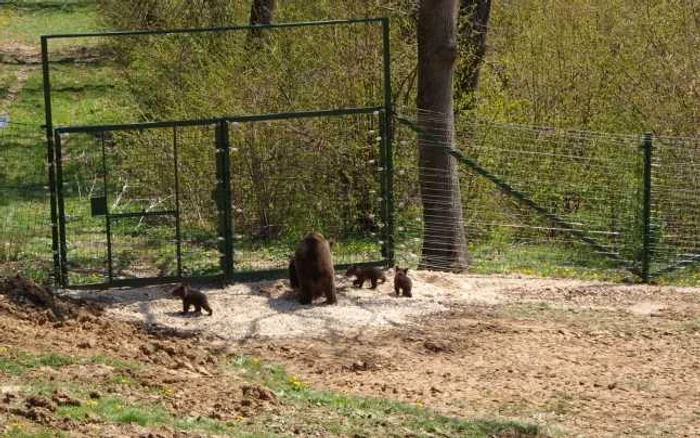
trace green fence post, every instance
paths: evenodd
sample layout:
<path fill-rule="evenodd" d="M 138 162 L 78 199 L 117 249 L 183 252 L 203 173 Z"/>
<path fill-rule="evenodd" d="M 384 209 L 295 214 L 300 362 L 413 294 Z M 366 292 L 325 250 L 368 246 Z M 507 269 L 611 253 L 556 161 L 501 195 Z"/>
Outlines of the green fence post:
<path fill-rule="evenodd" d="M 58 285 L 65 286 L 62 276 L 62 271 L 60 255 L 59 236 L 59 221 L 57 207 L 57 190 L 60 190 L 56 183 L 56 167 L 52 120 L 49 71 L 48 58 L 48 42 L 46 38 L 42 36 L 41 41 L 42 68 L 45 117 L 45 125 L 47 144 L 48 178 L 49 178 L 51 226 L 52 242 L 52 249 L 54 268 L 54 283 Z"/>
<path fill-rule="evenodd" d="M 216 154 L 217 180 L 216 197 L 217 207 L 219 211 L 220 227 L 219 231 L 222 244 L 220 247 L 222 253 L 221 262 L 226 283 L 232 280 L 234 272 L 234 253 L 233 230 L 231 196 L 230 159 L 230 152 L 228 122 L 223 119 L 216 124 Z"/>
<path fill-rule="evenodd" d="M 394 203 L 393 180 L 394 169 L 393 160 L 393 130 L 392 121 L 393 119 L 391 77 L 390 36 L 389 19 L 385 17 L 381 20 L 382 26 L 383 52 L 383 64 L 384 70 L 383 74 L 384 88 L 384 108 L 382 120 L 382 140 L 384 147 L 384 168 L 385 191 L 382 195 L 385 199 L 385 211 L 386 216 L 384 220 L 386 231 L 384 239 L 385 241 L 383 254 L 387 261 L 389 266 L 393 266 L 395 262 L 394 217 Z"/>
<path fill-rule="evenodd" d="M 64 184 L 62 166 L 62 149 L 60 133 L 55 132 L 54 141 L 54 154 L 55 176 L 56 192 L 55 190 L 58 222 L 58 233 L 60 261 L 60 271 L 61 285 L 65 287 L 69 282 L 67 270 L 66 217 L 65 213 L 64 192 Z"/>
<path fill-rule="evenodd" d="M 174 176 L 175 202 L 175 228 L 176 250 L 177 278 L 182 280 L 182 249 L 181 222 L 180 199 L 179 174 L 178 145 L 178 137 L 177 126 L 173 126 L 173 154 Z"/>
<path fill-rule="evenodd" d="M 642 263 L 642 279 L 644 283 L 648 283 L 650 279 L 651 243 L 651 204 L 652 200 L 651 195 L 652 173 L 652 152 L 653 146 L 651 133 L 644 134 L 643 146 L 644 154 L 643 194 L 643 240 Z"/>

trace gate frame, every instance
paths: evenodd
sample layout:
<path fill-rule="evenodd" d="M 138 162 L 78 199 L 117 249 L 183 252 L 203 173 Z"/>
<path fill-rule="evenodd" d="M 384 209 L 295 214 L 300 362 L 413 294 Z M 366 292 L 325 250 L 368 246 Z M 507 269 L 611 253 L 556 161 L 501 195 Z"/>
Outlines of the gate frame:
<path fill-rule="evenodd" d="M 66 247 L 65 212 L 63 189 L 62 156 L 60 135 L 64 133 L 101 133 L 112 130 L 142 129 L 187 126 L 215 125 L 215 152 L 221 152 L 225 163 L 230 163 L 228 133 L 228 122 L 248 122 L 359 114 L 378 114 L 380 118 L 381 139 L 380 146 L 382 201 L 381 208 L 383 223 L 382 261 L 359 264 L 373 266 L 392 266 L 395 260 L 394 235 L 393 152 L 392 148 L 393 132 L 389 19 L 385 17 L 373 18 L 296 22 L 261 25 L 240 25 L 204 28 L 190 28 L 144 31 L 127 31 L 50 34 L 41 36 L 41 47 L 48 171 L 51 203 L 52 245 L 55 283 L 63 288 L 68 286 Z M 212 32 L 216 33 L 247 30 L 330 26 L 370 23 L 380 24 L 382 29 L 383 106 L 260 114 L 256 115 L 226 116 L 196 120 L 166 121 L 120 124 L 91 125 L 54 127 L 53 123 L 48 44 L 51 39 L 68 39 L 88 37 L 115 37 L 141 35 L 191 34 Z M 223 238 L 222 265 L 223 275 L 187 278 L 194 281 L 206 281 L 217 280 L 227 283 L 237 281 L 248 281 L 281 277 L 287 274 L 287 269 L 243 272 L 235 272 L 233 261 L 233 228 L 230 195 L 228 201 L 222 200 L 224 228 L 219 233 Z M 166 283 L 182 280 L 179 226 L 179 206 L 175 208 L 178 275 L 173 277 L 138 278 L 113 280 L 109 275 L 107 283 L 73 286 L 73 288 L 95 288 Z M 222 196 L 230 192 L 230 167 L 221 168 L 217 157 L 217 173 L 223 185 Z M 345 268 L 350 264 L 338 264 L 337 269 Z M 175 138 L 173 148 L 177 147 Z"/>

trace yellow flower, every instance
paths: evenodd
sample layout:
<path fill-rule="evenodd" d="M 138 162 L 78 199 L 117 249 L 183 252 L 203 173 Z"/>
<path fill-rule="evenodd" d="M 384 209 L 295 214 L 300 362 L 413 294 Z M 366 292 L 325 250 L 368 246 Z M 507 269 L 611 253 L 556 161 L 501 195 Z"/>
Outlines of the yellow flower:
<path fill-rule="evenodd" d="M 291 376 L 289 379 L 289 383 L 291 383 L 295 388 L 300 389 L 307 387 L 308 385 L 307 383 L 300 380 L 299 380 L 297 376 Z"/>
<path fill-rule="evenodd" d="M 116 410 L 118 411 L 122 411 L 123 407 L 123 406 L 119 404 L 119 405 L 116 406 Z"/>
<path fill-rule="evenodd" d="M 0 354 L 4 354 L 10 351 L 9 350 L 7 347 L 2 346 L 1 348 L 0 346 Z"/>
<path fill-rule="evenodd" d="M 24 427 L 22 423 L 18 421 L 12 421 L 9 426 L 11 431 L 21 431 L 23 428 Z"/>
<path fill-rule="evenodd" d="M 168 386 L 164 386 L 162 389 L 163 394 L 167 395 L 171 395 L 174 393 L 174 389 L 173 388 Z"/>

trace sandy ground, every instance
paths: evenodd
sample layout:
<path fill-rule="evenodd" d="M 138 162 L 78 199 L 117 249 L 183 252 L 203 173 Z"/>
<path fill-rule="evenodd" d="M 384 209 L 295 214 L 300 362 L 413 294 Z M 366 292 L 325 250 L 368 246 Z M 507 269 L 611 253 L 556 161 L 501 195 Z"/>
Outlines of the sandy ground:
<path fill-rule="evenodd" d="M 411 272 L 416 293 L 413 298 L 396 297 L 393 290 L 393 273 L 389 272 L 388 281 L 375 290 L 354 288 L 348 279 L 340 275 L 336 276 L 339 300 L 337 306 L 325 306 L 322 298 L 312 306 L 300 306 L 287 280 L 270 281 L 232 285 L 224 289 L 202 289 L 207 295 L 214 309 L 214 315 L 199 317 L 179 315 L 182 308 L 180 300 L 168 296 L 172 285 L 120 291 L 70 292 L 72 296 L 90 297 L 110 304 L 109 312 L 117 318 L 143 321 L 147 324 L 192 331 L 201 331 L 215 338 L 233 341 L 295 337 L 326 339 L 334 335 L 350 336 L 408 324 L 415 319 L 449 311 L 456 304 L 496 304 L 508 301 L 507 290 L 518 286 L 523 280 L 518 278 L 465 277 L 451 274 L 424 272 Z M 540 280 L 530 280 L 539 284 Z"/>
<path fill-rule="evenodd" d="M 700 289 L 612 284 L 595 282 L 517 277 L 466 276 L 413 271 L 414 299 L 398 298 L 392 295 L 391 279 L 376 291 L 353 289 L 345 278 L 338 277 L 340 303 L 336 306 L 298 306 L 285 280 L 235 285 L 223 290 L 205 289 L 214 309 L 214 316 L 179 316 L 181 302 L 168 296 L 166 287 L 80 293 L 107 304 L 100 322 L 110 328 L 95 329 L 96 321 L 64 331 L 50 330 L 36 338 L 50 345 L 64 345 L 69 351 L 82 343 L 117 354 L 191 373 L 201 371 L 204 377 L 219 372 L 209 361 L 218 354 L 234 355 L 247 354 L 284 365 L 288 371 L 315 386 L 347 393 L 384 397 L 423 405 L 451 415 L 470 418 L 497 418 L 539 423 L 553 436 L 643 436 L 700 437 Z M 138 320 L 151 332 L 198 332 L 197 341 L 169 339 L 149 348 L 149 338 L 129 324 Z M 217 385 L 204 386 L 196 400 L 183 393 L 195 411 L 211 409 L 209 401 L 226 399 Z M 14 322 L 1 323 L 0 332 L 8 339 L 34 335 Z M 163 351 L 195 351 L 191 367 L 178 363 L 179 353 L 170 357 Z M 147 381 L 166 378 L 173 371 L 141 377 Z M 240 408 L 233 399 L 223 404 L 233 413 Z"/>

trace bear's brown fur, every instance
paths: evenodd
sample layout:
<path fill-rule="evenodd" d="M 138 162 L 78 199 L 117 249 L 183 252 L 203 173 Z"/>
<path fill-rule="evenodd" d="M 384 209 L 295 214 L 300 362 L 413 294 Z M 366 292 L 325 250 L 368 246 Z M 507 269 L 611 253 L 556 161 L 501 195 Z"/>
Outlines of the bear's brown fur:
<path fill-rule="evenodd" d="M 357 287 L 362 288 L 365 282 L 369 280 L 371 284 L 370 288 L 375 290 L 379 279 L 382 283 L 386 282 L 386 277 L 382 270 L 376 267 L 360 267 L 356 265 L 353 265 L 348 268 L 345 275 L 348 277 L 356 276 L 356 280 L 353 281 L 353 285 Z"/>
<path fill-rule="evenodd" d="M 192 289 L 187 285 L 181 284 L 171 291 L 171 296 L 181 297 L 183 304 L 183 309 L 182 314 L 188 314 L 190 306 L 194 306 L 196 313 L 201 313 L 202 308 L 206 310 L 211 317 L 213 312 L 211 307 L 205 294 L 198 290 Z"/>
<path fill-rule="evenodd" d="M 296 289 L 299 287 L 299 283 L 296 271 L 296 267 L 295 265 L 294 258 L 290 258 L 289 267 L 289 275 L 290 285 L 292 289 Z"/>
<path fill-rule="evenodd" d="M 402 296 L 408 297 L 412 297 L 412 280 L 407 276 L 408 268 L 402 269 L 397 266 L 395 268 L 394 287 L 396 295 L 398 296 L 400 291 L 401 291 Z"/>
<path fill-rule="evenodd" d="M 311 304 L 312 299 L 325 295 L 327 304 L 333 304 L 337 303 L 336 291 L 334 281 L 334 270 L 331 251 L 329 242 L 319 233 L 314 231 L 310 233 L 297 245 L 294 258 L 290 265 L 290 283 L 294 278 L 291 273 L 292 264 L 296 272 L 296 278 L 299 288 L 299 300 L 301 304 Z"/>

